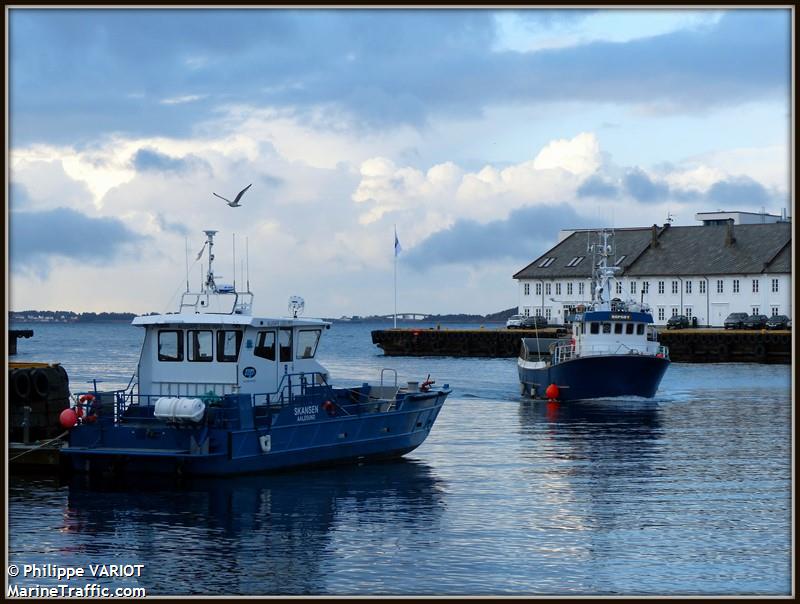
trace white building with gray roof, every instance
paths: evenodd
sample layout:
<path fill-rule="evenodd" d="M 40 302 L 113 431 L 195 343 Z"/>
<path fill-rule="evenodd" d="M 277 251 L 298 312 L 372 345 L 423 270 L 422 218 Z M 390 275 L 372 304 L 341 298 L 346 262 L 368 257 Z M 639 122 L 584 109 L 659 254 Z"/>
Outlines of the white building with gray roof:
<path fill-rule="evenodd" d="M 696 319 L 698 325 L 720 326 L 731 312 L 792 316 L 791 263 L 792 224 L 780 217 L 765 215 L 762 223 L 747 223 L 736 213 L 717 212 L 711 221 L 699 213 L 703 226 L 659 226 L 615 229 L 615 265 L 622 267 L 612 295 L 624 299 L 636 298 L 650 305 L 655 323 L 662 325 L 672 316 L 681 314 Z M 552 323 L 562 323 L 565 317 L 577 304 L 589 302 L 591 295 L 591 255 L 587 252 L 588 242 L 596 240 L 596 230 L 563 231 L 559 243 L 514 275 L 519 284 L 519 314 L 543 315 Z"/>

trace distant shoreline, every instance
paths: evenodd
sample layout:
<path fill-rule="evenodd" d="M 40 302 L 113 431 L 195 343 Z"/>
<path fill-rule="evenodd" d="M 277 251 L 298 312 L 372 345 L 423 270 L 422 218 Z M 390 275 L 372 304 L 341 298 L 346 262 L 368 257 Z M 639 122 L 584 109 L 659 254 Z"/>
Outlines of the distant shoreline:
<path fill-rule="evenodd" d="M 133 313 L 75 313 L 68 311 L 10 311 L 8 317 L 9 326 L 16 324 L 84 324 L 107 323 L 131 323 L 136 316 L 144 316 L 157 313 L 147 313 L 140 315 Z M 484 316 L 476 315 L 434 315 L 421 319 L 415 319 L 397 318 L 397 325 L 470 323 L 468 324 L 504 324 L 507 318 L 517 312 L 516 308 Z M 330 317 L 320 317 L 324 320 L 333 323 L 360 323 L 382 324 L 394 322 L 394 317 L 376 316 L 334 318 Z"/>

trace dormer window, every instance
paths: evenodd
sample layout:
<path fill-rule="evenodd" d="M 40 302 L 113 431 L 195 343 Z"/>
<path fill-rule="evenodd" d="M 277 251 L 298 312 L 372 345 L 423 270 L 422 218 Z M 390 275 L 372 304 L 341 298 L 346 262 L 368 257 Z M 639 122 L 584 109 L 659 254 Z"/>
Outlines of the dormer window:
<path fill-rule="evenodd" d="M 576 256 L 575 258 L 574 256 L 566 266 L 569 267 L 574 267 L 578 265 L 584 258 L 584 256 Z"/>
<path fill-rule="evenodd" d="M 623 255 L 619 257 L 614 264 L 616 266 L 620 266 L 627 256 L 628 255 Z"/>
<path fill-rule="evenodd" d="M 550 266 L 555 260 L 557 258 L 553 257 L 547 257 L 537 266 L 540 268 L 546 268 Z"/>

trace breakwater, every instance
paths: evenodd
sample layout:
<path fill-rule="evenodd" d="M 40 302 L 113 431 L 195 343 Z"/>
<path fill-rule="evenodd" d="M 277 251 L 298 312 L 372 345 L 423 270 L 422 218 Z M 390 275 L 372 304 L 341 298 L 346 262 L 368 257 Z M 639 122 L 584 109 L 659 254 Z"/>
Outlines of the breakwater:
<path fill-rule="evenodd" d="M 372 342 L 382 349 L 387 356 L 442 356 L 465 357 L 515 357 L 520 353 L 520 339 L 537 337 L 537 330 L 479 329 L 413 329 L 397 329 L 375 330 L 371 332 Z M 538 337 L 549 343 L 554 339 L 567 334 L 567 329 L 550 327 L 538 330 Z M 546 344 L 541 348 L 546 351 Z"/>
<path fill-rule="evenodd" d="M 718 328 L 700 329 L 662 330 L 658 333 L 660 342 L 669 348 L 670 359 L 675 362 L 740 362 L 778 364 L 791 364 L 791 330 L 726 330 Z M 519 355 L 521 338 L 535 338 L 537 333 L 533 330 L 481 329 L 389 329 L 372 331 L 372 342 L 383 350 L 386 356 L 442 356 L 465 357 L 514 357 Z M 538 331 L 538 336 L 547 343 L 568 333 L 566 329 L 550 327 Z M 548 349 L 546 343 L 541 350 Z"/>

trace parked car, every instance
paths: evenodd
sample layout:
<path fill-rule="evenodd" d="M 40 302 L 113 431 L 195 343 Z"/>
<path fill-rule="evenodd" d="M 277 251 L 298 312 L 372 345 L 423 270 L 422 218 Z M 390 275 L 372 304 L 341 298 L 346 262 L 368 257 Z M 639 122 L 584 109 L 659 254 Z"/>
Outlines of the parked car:
<path fill-rule="evenodd" d="M 688 328 L 690 323 L 688 318 L 684 315 L 675 315 L 670 317 L 666 324 L 666 329 L 675 329 Z"/>
<path fill-rule="evenodd" d="M 524 318 L 522 322 L 520 327 L 524 329 L 542 328 L 547 327 L 548 323 L 547 319 L 543 316 L 530 316 Z"/>
<path fill-rule="evenodd" d="M 788 316 L 784 315 L 777 315 L 769 317 L 766 322 L 765 329 L 790 329 L 790 320 Z"/>
<path fill-rule="evenodd" d="M 523 315 L 521 315 L 513 315 L 507 319 L 506 328 L 509 329 L 517 328 L 521 326 L 522 320 L 526 317 Z"/>
<path fill-rule="evenodd" d="M 724 324 L 724 329 L 740 329 L 744 327 L 744 323 L 748 318 L 747 313 L 740 312 L 738 313 L 732 313 L 725 319 Z"/>
<path fill-rule="evenodd" d="M 743 327 L 746 329 L 764 329 L 769 318 L 765 315 L 750 315 L 744 322 Z"/>

